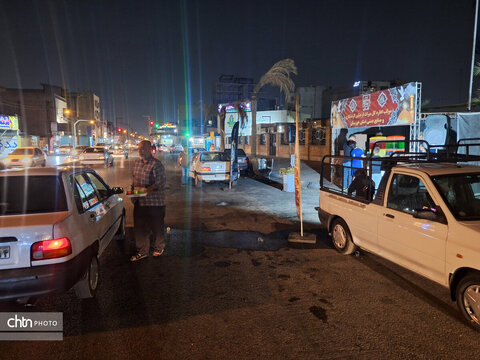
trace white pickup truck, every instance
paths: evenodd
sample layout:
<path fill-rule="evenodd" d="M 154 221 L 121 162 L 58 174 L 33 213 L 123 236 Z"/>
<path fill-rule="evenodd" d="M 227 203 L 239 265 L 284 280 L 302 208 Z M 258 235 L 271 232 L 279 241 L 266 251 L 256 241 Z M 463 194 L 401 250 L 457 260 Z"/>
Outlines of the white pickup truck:
<path fill-rule="evenodd" d="M 318 212 L 322 225 L 327 227 L 335 248 L 342 253 L 351 254 L 359 248 L 378 255 L 436 282 L 448 288 L 452 298 L 469 324 L 480 331 L 480 167 L 453 163 L 420 162 L 391 165 L 385 171 L 372 199 L 354 197 L 347 192 L 326 180 L 328 171 L 326 166 L 322 173 Z"/>

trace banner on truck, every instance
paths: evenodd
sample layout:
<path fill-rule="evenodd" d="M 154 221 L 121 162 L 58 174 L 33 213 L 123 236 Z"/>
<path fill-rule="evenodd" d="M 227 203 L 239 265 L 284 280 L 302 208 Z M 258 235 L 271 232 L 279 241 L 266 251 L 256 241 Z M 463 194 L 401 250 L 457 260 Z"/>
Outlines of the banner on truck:
<path fill-rule="evenodd" d="M 417 106 L 417 98 L 420 96 L 418 83 L 413 82 L 397 87 L 378 91 L 332 102 L 331 111 L 331 120 L 333 128 L 351 128 L 379 126 L 407 125 L 416 122 Z"/>

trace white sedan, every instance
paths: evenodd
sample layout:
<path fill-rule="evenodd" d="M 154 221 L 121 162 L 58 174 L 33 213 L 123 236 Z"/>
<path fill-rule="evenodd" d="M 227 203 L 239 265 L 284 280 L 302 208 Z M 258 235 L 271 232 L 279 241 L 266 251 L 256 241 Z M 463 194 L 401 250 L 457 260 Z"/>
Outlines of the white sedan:
<path fill-rule="evenodd" d="M 114 163 L 114 159 L 112 154 L 109 150 L 102 146 L 96 146 L 94 147 L 90 147 L 84 150 L 84 152 L 79 156 L 79 160 L 82 165 L 104 165 L 107 167 L 111 167 Z"/>
<path fill-rule="evenodd" d="M 125 213 L 123 200 L 118 194 L 123 192 L 123 188 L 110 188 L 98 174 L 89 168 L 58 168 L 33 169 L 16 171 L 0 171 L 0 300 L 16 300 L 27 303 L 46 294 L 66 291 L 74 287 L 77 297 L 84 298 L 94 297 L 99 278 L 99 267 L 98 258 L 116 234 L 123 238 L 125 230 Z"/>
<path fill-rule="evenodd" d="M 14 151 L 10 153 L 4 161 L 6 168 L 20 168 L 40 166 L 46 166 L 46 156 L 42 150 L 36 147 L 17 147 Z"/>
<path fill-rule="evenodd" d="M 199 185 L 201 181 L 209 182 L 214 181 L 230 181 L 230 157 L 223 152 L 212 152 L 205 151 L 197 153 L 193 156 L 189 170 L 189 177 L 193 178 L 195 186 Z"/>

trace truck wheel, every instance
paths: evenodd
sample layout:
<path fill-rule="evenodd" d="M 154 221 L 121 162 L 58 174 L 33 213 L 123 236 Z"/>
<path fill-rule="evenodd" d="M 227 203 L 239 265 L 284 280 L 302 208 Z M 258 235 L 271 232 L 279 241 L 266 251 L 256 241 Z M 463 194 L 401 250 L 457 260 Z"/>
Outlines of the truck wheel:
<path fill-rule="evenodd" d="M 94 253 L 91 258 L 88 266 L 84 275 L 80 281 L 75 284 L 74 288 L 76 295 L 79 299 L 93 298 L 95 295 L 97 289 L 99 277 L 99 265 L 97 256 Z"/>
<path fill-rule="evenodd" d="M 456 290 L 456 298 L 457 306 L 469 325 L 478 331 L 480 331 L 480 274 L 471 274 L 463 278 L 459 283 Z"/>
<path fill-rule="evenodd" d="M 332 223 L 331 232 L 332 241 L 334 246 L 339 252 L 343 254 L 348 255 L 352 254 L 356 249 L 356 247 L 352 240 L 352 238 L 348 227 L 344 220 L 340 218 L 338 218 Z"/>

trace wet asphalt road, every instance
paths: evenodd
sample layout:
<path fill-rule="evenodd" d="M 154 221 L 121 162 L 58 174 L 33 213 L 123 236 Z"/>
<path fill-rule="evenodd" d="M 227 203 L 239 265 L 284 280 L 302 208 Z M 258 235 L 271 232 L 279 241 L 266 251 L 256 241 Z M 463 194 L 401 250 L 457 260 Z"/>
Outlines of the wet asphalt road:
<path fill-rule="evenodd" d="M 150 258 L 132 264 L 127 259 L 135 250 L 130 226 L 126 241 L 113 241 L 100 260 L 101 280 L 96 299 L 79 301 L 73 291 L 41 299 L 34 307 L 26 308 L 10 303 L 0 304 L 0 311 L 60 311 L 64 318 L 64 340 L 60 342 L 1 342 L 1 359 L 195 359 L 477 359 L 480 355 L 479 334 L 464 325 L 455 306 L 449 299 L 447 290 L 373 255 L 362 253 L 357 256 L 342 256 L 332 248 L 327 234 L 319 229 L 313 208 L 318 198 L 318 190 L 305 190 L 303 194 L 307 229 L 317 235 L 316 246 L 288 246 L 287 238 L 290 231 L 298 231 L 292 195 L 250 179 L 242 179 L 231 191 L 224 184 L 204 184 L 200 189 L 179 186 L 179 172 L 168 162 L 168 198 L 166 222 L 171 228 L 165 254 L 159 258 Z M 97 169 L 112 186 L 128 186 L 131 161 L 118 161 L 113 169 Z M 130 202 L 126 201 L 129 227 L 132 223 Z"/>

